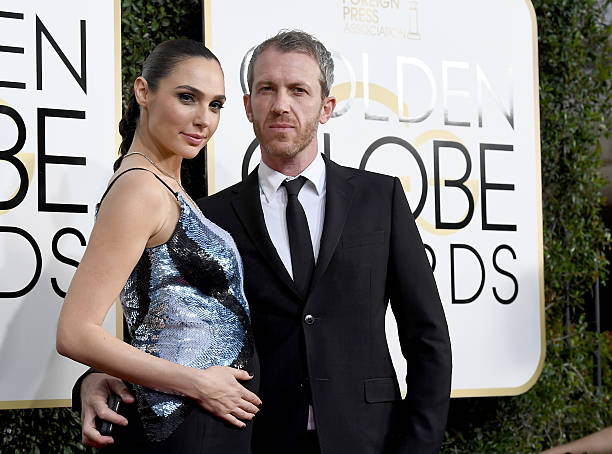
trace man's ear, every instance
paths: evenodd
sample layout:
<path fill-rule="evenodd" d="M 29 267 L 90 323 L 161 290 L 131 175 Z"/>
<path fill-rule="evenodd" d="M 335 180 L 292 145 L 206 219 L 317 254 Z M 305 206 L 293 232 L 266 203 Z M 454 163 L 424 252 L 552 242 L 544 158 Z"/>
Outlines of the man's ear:
<path fill-rule="evenodd" d="M 249 94 L 244 94 L 243 99 L 244 105 L 247 118 L 250 122 L 253 122 L 252 108 L 251 103 L 251 98 Z"/>
<path fill-rule="evenodd" d="M 134 82 L 134 93 L 137 101 L 139 105 L 145 107 L 148 102 L 148 96 L 149 92 L 148 85 L 147 81 L 140 75 Z"/>
<path fill-rule="evenodd" d="M 328 96 L 328 97 L 324 99 L 321 108 L 320 118 L 319 120 L 321 124 L 325 124 L 331 117 L 336 105 L 336 98 L 332 96 Z"/>

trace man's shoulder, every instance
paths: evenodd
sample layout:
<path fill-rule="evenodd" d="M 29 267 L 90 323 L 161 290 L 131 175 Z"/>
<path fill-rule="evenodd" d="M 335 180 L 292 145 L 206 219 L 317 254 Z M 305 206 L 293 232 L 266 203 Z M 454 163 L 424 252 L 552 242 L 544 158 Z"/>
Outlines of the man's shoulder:
<path fill-rule="evenodd" d="M 329 170 L 342 175 L 349 179 L 352 184 L 362 185 L 366 187 L 373 185 L 378 188 L 380 185 L 387 186 L 393 186 L 395 177 L 384 174 L 362 169 L 341 165 L 333 161 L 328 161 L 329 165 Z"/>
<path fill-rule="evenodd" d="M 214 205 L 220 203 L 225 203 L 239 193 L 243 182 L 241 181 L 231 186 L 213 194 L 208 196 L 206 196 L 197 200 L 197 203 L 200 207 L 210 205 Z"/>

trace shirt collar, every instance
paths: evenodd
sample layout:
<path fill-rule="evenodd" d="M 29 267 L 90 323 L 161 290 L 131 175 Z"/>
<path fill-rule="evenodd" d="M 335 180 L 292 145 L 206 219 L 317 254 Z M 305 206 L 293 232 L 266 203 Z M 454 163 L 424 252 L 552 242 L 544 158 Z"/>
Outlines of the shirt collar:
<path fill-rule="evenodd" d="M 259 185 L 267 200 L 270 201 L 276 194 L 283 181 L 288 178 L 291 179 L 294 177 L 289 177 L 269 167 L 261 159 L 258 169 L 258 173 Z M 297 176 L 304 176 L 313 186 L 318 195 L 321 195 L 324 189 L 326 172 L 325 165 L 321 154 L 317 153 L 316 157 L 310 165 L 302 172 Z"/>

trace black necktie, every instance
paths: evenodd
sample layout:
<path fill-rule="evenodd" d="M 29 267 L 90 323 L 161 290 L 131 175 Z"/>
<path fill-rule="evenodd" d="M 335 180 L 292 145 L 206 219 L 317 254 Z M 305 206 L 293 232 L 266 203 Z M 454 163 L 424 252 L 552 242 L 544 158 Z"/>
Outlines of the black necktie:
<path fill-rule="evenodd" d="M 313 271 L 315 266 L 313 249 L 307 219 L 304 210 L 298 199 L 299 192 L 307 180 L 305 177 L 301 176 L 292 180 L 283 182 L 282 185 L 286 188 L 288 196 L 286 211 L 286 217 L 294 282 L 299 292 L 303 297 L 307 296 Z"/>

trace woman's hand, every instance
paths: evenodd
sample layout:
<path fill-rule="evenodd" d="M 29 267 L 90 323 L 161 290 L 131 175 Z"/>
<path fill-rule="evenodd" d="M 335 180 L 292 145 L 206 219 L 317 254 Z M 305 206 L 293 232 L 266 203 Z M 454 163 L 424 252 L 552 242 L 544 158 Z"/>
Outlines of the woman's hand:
<path fill-rule="evenodd" d="M 197 387 L 188 395 L 198 402 L 202 407 L 216 416 L 238 427 L 243 427 L 247 425 L 241 419 L 250 421 L 259 410 L 258 406 L 262 403 L 258 396 L 244 387 L 238 380 L 249 380 L 253 378 L 249 373 L 243 370 L 221 366 L 212 366 L 204 370 L 195 369 L 197 378 L 193 384 Z"/>

